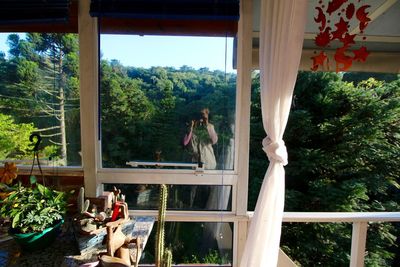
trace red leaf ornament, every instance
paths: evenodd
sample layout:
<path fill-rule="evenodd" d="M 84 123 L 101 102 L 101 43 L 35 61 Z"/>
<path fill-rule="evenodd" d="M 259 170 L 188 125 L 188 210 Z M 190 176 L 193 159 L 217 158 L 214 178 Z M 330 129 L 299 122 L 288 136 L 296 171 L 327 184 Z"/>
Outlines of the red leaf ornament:
<path fill-rule="evenodd" d="M 352 65 L 353 61 L 365 62 L 370 53 L 364 45 L 357 49 L 350 49 L 356 44 L 355 37 L 361 35 L 363 42 L 367 38 L 363 34 L 365 29 L 371 20 L 368 16 L 369 14 L 368 9 L 371 5 L 363 5 L 362 0 L 319 0 L 315 8 L 317 12 L 314 18 L 315 23 L 317 23 L 319 31 L 314 38 L 315 45 L 319 47 L 331 47 L 331 41 L 334 47 L 339 43 L 333 40 L 337 40 L 343 45 L 336 49 L 335 53 L 332 57 L 336 62 L 336 72 L 347 71 Z M 319 54 L 315 51 L 315 56 L 311 57 L 312 61 L 312 65 L 311 70 L 316 71 L 321 67 L 326 68 L 329 72 L 330 64 L 330 58 L 323 50 Z M 355 34 L 350 34 L 350 24 L 358 24 L 359 28 L 359 32 Z M 349 56 L 351 51 L 355 56 Z M 344 3 L 349 2 L 348 5 Z"/>
<path fill-rule="evenodd" d="M 348 25 L 349 25 L 347 21 L 345 21 L 341 16 L 339 22 L 335 24 L 336 28 L 336 31 L 332 32 L 332 40 L 335 39 L 342 39 L 343 33 L 344 35 L 347 31 L 348 33 Z"/>
<path fill-rule="evenodd" d="M 328 5 L 327 12 L 330 15 L 334 12 L 341 8 L 341 7 L 344 3 L 348 1 L 349 0 L 332 0 L 334 1 L 330 1 Z"/>
<path fill-rule="evenodd" d="M 350 35 L 350 34 L 346 32 L 344 36 L 341 40 L 341 42 L 342 42 L 344 46 L 349 46 L 351 44 L 355 44 L 354 37 L 355 39 L 356 34 Z"/>
<path fill-rule="evenodd" d="M 311 69 L 313 71 L 314 71 L 318 70 L 319 66 L 323 66 L 325 61 L 327 60 L 327 56 L 322 50 L 319 55 L 310 58 L 313 60 L 313 65 Z"/>
<path fill-rule="evenodd" d="M 351 3 L 347 6 L 346 11 L 346 18 L 350 20 L 353 16 L 355 12 L 355 5 L 352 3 Z"/>
<path fill-rule="evenodd" d="M 345 71 L 346 71 L 350 68 L 352 64 L 353 58 L 345 54 L 346 51 L 348 47 L 346 46 L 336 49 L 336 54 L 335 52 L 334 58 L 336 62 L 336 72 Z"/>
<path fill-rule="evenodd" d="M 360 23 L 359 24 L 360 31 L 363 31 L 371 20 L 368 16 L 368 12 L 366 12 L 366 9 L 370 7 L 370 5 L 363 5 L 365 6 L 361 6 L 356 12 L 356 18 L 358 19 Z"/>
<path fill-rule="evenodd" d="M 320 31 L 323 31 L 325 29 L 326 23 L 326 17 L 321 7 L 317 7 L 315 8 L 318 12 L 318 14 L 316 18 L 314 18 L 314 20 L 316 23 L 320 23 L 322 25 L 319 28 Z"/>
<path fill-rule="evenodd" d="M 331 34 L 330 32 L 331 28 L 329 27 L 327 27 L 324 32 L 320 32 L 316 37 L 315 40 L 315 44 L 320 47 L 324 47 L 328 45 L 330 43 L 331 39 Z"/>
<path fill-rule="evenodd" d="M 365 62 L 366 60 L 366 59 L 370 53 L 371 52 L 368 52 L 366 47 L 364 46 L 363 46 L 358 49 L 359 50 L 354 50 L 353 53 L 354 53 L 354 57 L 353 59 L 358 61 Z"/>

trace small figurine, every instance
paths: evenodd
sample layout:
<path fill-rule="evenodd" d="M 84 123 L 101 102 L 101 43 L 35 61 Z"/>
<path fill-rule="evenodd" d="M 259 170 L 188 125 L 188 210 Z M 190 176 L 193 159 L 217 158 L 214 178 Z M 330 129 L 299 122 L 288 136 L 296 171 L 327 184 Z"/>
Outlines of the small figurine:
<path fill-rule="evenodd" d="M 99 266 L 106 267 L 113 267 L 117 266 L 124 267 L 130 267 L 132 266 L 137 267 L 138 265 L 141 254 L 141 243 L 140 239 L 134 238 L 130 236 L 125 236 L 122 232 L 121 222 L 116 221 L 107 223 L 107 254 L 99 254 Z M 131 249 L 136 249 L 136 256 L 134 259 L 131 252 Z M 136 246 L 132 245 L 136 243 Z"/>

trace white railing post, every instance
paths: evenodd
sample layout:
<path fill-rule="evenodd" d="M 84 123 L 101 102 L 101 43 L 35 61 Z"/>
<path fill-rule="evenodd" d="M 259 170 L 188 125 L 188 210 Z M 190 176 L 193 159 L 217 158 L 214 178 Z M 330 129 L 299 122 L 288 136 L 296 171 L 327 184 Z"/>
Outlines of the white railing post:
<path fill-rule="evenodd" d="M 350 265 L 350 267 L 363 267 L 364 265 L 365 252 L 366 242 L 368 223 L 366 222 L 355 222 L 353 223 L 352 232 L 351 254 Z"/>

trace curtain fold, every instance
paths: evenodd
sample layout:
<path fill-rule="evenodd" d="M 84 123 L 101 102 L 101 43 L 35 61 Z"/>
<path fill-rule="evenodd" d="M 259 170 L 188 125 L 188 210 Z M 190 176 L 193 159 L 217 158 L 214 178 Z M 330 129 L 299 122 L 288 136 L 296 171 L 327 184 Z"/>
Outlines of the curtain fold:
<path fill-rule="evenodd" d="M 267 136 L 262 142 L 263 148 L 267 155 L 270 163 L 261 188 L 253 217 L 251 221 L 245 248 L 240 265 L 242 267 L 272 267 L 277 265 L 284 205 L 285 175 L 284 167 L 287 163 L 287 153 L 283 138 L 284 131 L 287 123 L 302 50 L 307 13 L 307 0 L 261 0 L 260 35 L 260 69 L 261 103 L 263 123 Z"/>

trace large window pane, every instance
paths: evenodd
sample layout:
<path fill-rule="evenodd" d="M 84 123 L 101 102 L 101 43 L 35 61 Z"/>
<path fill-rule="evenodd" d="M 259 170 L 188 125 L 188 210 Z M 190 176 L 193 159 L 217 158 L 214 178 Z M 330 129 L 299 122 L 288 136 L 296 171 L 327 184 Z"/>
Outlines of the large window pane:
<path fill-rule="evenodd" d="M 151 162 L 172 163 L 199 163 L 206 169 L 233 169 L 236 75 L 232 67 L 232 51 L 233 39 L 204 37 L 139 36 L 105 35 L 101 36 L 101 83 L 100 87 L 102 154 L 103 167 L 128 167 L 125 162 L 134 161 L 138 168 L 154 168 Z M 183 168 L 176 166 L 165 166 L 161 164 L 156 168 Z M 151 163 L 146 165 L 143 161 Z"/>
<path fill-rule="evenodd" d="M 166 230 L 165 245 L 172 249 L 174 264 L 193 263 L 213 264 L 227 266 L 231 266 L 232 261 L 233 233 L 233 223 L 213 222 L 166 222 L 165 226 Z M 150 263 L 154 263 L 154 249 L 155 231 L 153 231 L 145 248 L 141 262 L 143 264 Z M 153 227 L 156 229 L 157 225 Z"/>
<path fill-rule="evenodd" d="M 168 188 L 169 193 L 167 207 L 168 210 L 197 210 L 220 211 L 224 211 L 231 210 L 231 186 L 216 186 L 194 185 L 169 185 Z M 157 210 L 159 206 L 159 191 L 160 185 L 142 184 L 104 184 L 104 191 L 112 191 L 113 187 L 114 186 L 121 190 L 125 196 L 130 210 Z"/>
<path fill-rule="evenodd" d="M 32 150 L 33 146 L 29 140 L 30 133 L 39 133 L 43 139 L 40 148 L 40 158 L 43 165 L 61 166 L 72 165 L 81 165 L 81 159 L 79 154 L 80 148 L 79 94 L 78 59 L 78 38 L 77 34 L 47 33 L 1 33 L 0 38 L 0 161 L 15 161 L 21 164 L 31 164 Z"/>

